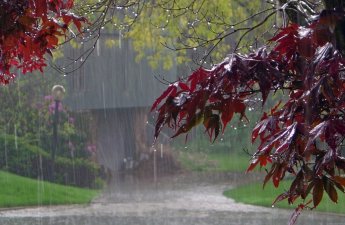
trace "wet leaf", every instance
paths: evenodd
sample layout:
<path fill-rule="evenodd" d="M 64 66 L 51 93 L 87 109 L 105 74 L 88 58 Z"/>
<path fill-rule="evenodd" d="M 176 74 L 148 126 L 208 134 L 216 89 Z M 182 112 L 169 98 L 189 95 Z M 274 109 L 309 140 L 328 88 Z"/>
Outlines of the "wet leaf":
<path fill-rule="evenodd" d="M 314 208 L 318 206 L 322 199 L 324 190 L 323 186 L 324 187 L 322 179 L 315 179 L 314 183 L 313 194 L 313 200 Z"/>
<path fill-rule="evenodd" d="M 335 181 L 345 187 L 345 177 L 339 176 L 335 176 L 333 177 Z"/>
<path fill-rule="evenodd" d="M 259 162 L 258 158 L 256 158 L 252 160 L 248 168 L 247 168 L 246 172 L 249 172 L 253 170 Z"/>
<path fill-rule="evenodd" d="M 183 133 L 186 133 L 203 121 L 203 115 L 201 112 L 193 116 L 193 118 L 189 120 L 187 120 L 187 122 L 178 129 L 178 131 L 170 138 L 173 138 Z"/>
<path fill-rule="evenodd" d="M 329 122 L 327 121 L 325 121 L 321 123 L 316 126 L 310 131 L 309 138 L 308 142 L 306 146 L 306 149 L 308 149 L 313 142 L 319 137 L 324 134 L 324 133 L 326 129 L 329 124 Z"/>
<path fill-rule="evenodd" d="M 329 181 L 328 178 L 325 178 L 324 181 L 324 188 L 329 197 L 333 202 L 337 203 L 338 201 L 338 197 L 336 189 L 334 188 L 334 184 Z"/>
<path fill-rule="evenodd" d="M 169 94 L 173 96 L 173 98 L 175 94 L 177 89 L 175 85 L 170 85 L 162 94 L 161 96 L 157 98 L 155 102 L 153 104 L 151 108 L 151 113 L 154 109 L 158 108 L 157 107 L 163 99 L 165 99 Z"/>
<path fill-rule="evenodd" d="M 276 198 L 272 204 L 273 205 L 277 204 L 276 203 L 281 201 L 289 197 L 290 193 L 289 195 L 289 192 L 284 192 L 286 193 L 283 193 L 276 197 Z"/>
<path fill-rule="evenodd" d="M 223 133 L 225 129 L 228 122 L 231 121 L 232 117 L 233 119 L 234 112 L 232 108 L 228 106 L 227 108 L 228 108 L 227 110 L 223 110 L 222 115 L 221 113 L 221 118 L 223 125 Z"/>
<path fill-rule="evenodd" d="M 186 84 L 182 82 L 178 82 L 178 86 L 182 89 L 181 90 L 185 91 L 189 91 L 190 90 L 188 86 L 187 84 L 186 86 Z"/>
<path fill-rule="evenodd" d="M 219 115 L 213 114 L 208 117 L 205 117 L 204 121 L 203 123 L 205 127 L 207 132 L 208 132 L 210 139 L 211 140 L 212 140 L 213 132 L 215 132 L 213 141 L 213 143 L 219 134 L 220 130 L 220 122 Z"/>
<path fill-rule="evenodd" d="M 301 212 L 305 207 L 309 205 L 311 201 L 306 202 L 308 203 L 303 204 L 299 204 L 294 211 L 289 220 L 288 225 L 294 225 L 296 222 Z"/>
<path fill-rule="evenodd" d="M 333 179 L 334 184 L 341 192 L 345 193 L 345 189 L 344 188 L 341 184 L 334 180 Z"/>
<path fill-rule="evenodd" d="M 200 67 L 199 69 L 195 71 L 189 76 L 188 81 L 189 83 L 190 81 L 190 90 L 192 91 L 196 90 L 197 85 L 203 82 L 209 75 L 209 71 L 205 70 L 205 69 Z"/>

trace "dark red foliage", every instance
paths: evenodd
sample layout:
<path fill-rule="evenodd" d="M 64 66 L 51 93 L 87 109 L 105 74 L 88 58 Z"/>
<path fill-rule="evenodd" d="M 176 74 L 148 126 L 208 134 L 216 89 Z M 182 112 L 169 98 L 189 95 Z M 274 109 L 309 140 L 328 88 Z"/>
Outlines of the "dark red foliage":
<path fill-rule="evenodd" d="M 222 127 L 225 128 L 235 114 L 239 114 L 241 119 L 245 119 L 246 102 L 250 101 L 260 92 L 264 105 L 269 94 L 281 89 L 288 96 L 287 100 L 282 100 L 268 112 L 264 112 L 262 117 L 253 130 L 252 137 L 253 142 L 258 139 L 260 143 L 247 171 L 253 170 L 257 165 L 264 166 L 271 165 L 265 178 L 264 185 L 271 179 L 276 188 L 287 173 L 292 175 L 294 179 L 288 191 L 277 197 L 275 202 L 287 199 L 289 203 L 294 203 L 299 197 L 304 202 L 312 201 L 315 208 L 321 202 L 325 191 L 333 203 L 338 201 L 337 189 L 344 193 L 345 180 L 343 176 L 345 168 L 345 159 L 341 154 L 341 148 L 345 135 L 345 75 L 344 70 L 345 61 L 333 38 L 334 21 L 344 20 L 344 13 L 328 10 L 322 12 L 318 20 L 306 27 L 302 27 L 296 24 L 292 24 L 282 29 L 270 40 L 269 44 L 248 55 L 232 54 L 221 63 L 210 70 L 200 68 L 193 73 L 185 83 L 179 82 L 172 84 L 154 104 L 153 109 L 158 108 L 158 116 L 155 136 L 157 137 L 162 127 L 167 126 L 176 130 L 174 137 L 187 132 L 196 125 L 203 123 L 210 137 L 216 139 Z M 300 204 L 289 222 L 293 224 L 300 212 L 307 204 Z"/>
<path fill-rule="evenodd" d="M 57 47 L 59 42 L 59 37 L 64 37 L 68 31 L 69 28 L 73 23 L 79 32 L 85 19 L 77 16 L 70 11 L 73 6 L 73 0 L 12 0 L 10 1 L 0 0 L 0 84 L 7 84 L 11 79 L 15 77 L 16 69 L 20 69 L 24 73 L 39 70 L 42 72 L 46 64 L 45 54 L 47 53 L 51 55 L 51 51 Z"/>

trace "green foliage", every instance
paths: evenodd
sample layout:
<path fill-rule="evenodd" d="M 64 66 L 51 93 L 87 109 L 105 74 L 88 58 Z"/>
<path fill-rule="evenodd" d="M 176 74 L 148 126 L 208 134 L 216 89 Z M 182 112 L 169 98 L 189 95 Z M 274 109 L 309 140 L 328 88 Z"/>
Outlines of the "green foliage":
<path fill-rule="evenodd" d="M 178 64 L 191 62 L 191 54 L 196 55 L 196 58 L 201 58 L 206 51 L 206 55 L 213 48 L 210 58 L 216 63 L 229 53 L 231 47 L 231 42 L 244 32 L 236 26 L 243 27 L 254 26 L 260 18 L 252 18 L 251 22 L 244 20 L 262 7 L 262 1 L 229 1 L 225 0 L 217 1 L 208 0 L 204 1 L 187 0 L 167 1 L 159 0 L 157 1 L 138 1 L 123 3 L 118 2 L 115 10 L 107 10 L 107 1 L 102 1 L 92 4 L 93 1 L 89 1 L 90 9 L 83 2 L 77 4 L 83 13 L 87 13 L 90 21 L 97 23 L 102 20 L 107 21 L 98 25 L 106 28 L 109 30 L 115 30 L 119 32 L 119 39 L 123 38 L 127 38 L 131 40 L 133 49 L 137 52 L 137 60 L 146 59 L 154 69 L 161 65 L 165 69 L 170 69 L 173 65 Z M 107 44 L 119 45 L 120 40 L 108 40 Z M 227 38 L 228 33 L 233 33 L 234 39 Z M 180 50 L 177 53 L 169 50 L 167 47 Z M 260 34 L 264 33 L 264 30 L 257 29 Z M 101 11 L 102 15 L 97 14 Z M 91 30 L 95 25 L 94 23 Z"/>
<path fill-rule="evenodd" d="M 85 204 L 90 202 L 99 192 L 99 191 L 78 188 L 49 183 L 50 182 L 39 181 L 23 177 L 6 172 L 0 170 L 0 184 L 1 188 L 0 197 L 0 207 L 10 207 L 27 206 L 46 205 L 69 204 Z"/>
<path fill-rule="evenodd" d="M 47 151 L 52 149 L 53 118 L 55 105 L 53 100 L 50 95 L 52 86 L 58 84 L 64 85 L 64 79 L 56 74 L 47 72 L 44 76 L 35 74 L 31 76 L 18 76 L 15 83 L 0 87 L 0 94 L 2 97 L 0 104 L 1 109 L 0 114 L 0 135 L 6 134 L 24 138 L 30 141 L 30 144 L 37 146 Z M 91 153 L 87 151 L 88 138 L 89 136 L 88 131 L 89 117 L 70 113 L 65 106 L 60 105 L 58 129 L 58 145 L 59 150 L 56 155 L 60 156 L 71 157 L 72 152 L 75 157 L 88 158 Z"/>
<path fill-rule="evenodd" d="M 48 158 L 49 154 L 38 147 L 29 144 L 25 142 L 20 138 L 8 135 L 0 135 L 0 155 L 1 153 L 0 162 L 1 168 L 20 175 L 29 177 L 33 177 L 37 178 L 38 176 L 39 158 L 36 156 L 40 156 L 43 158 Z M 36 164 L 34 169 L 32 167 L 32 163 Z"/>
<path fill-rule="evenodd" d="M 48 178 L 52 161 L 51 160 L 51 155 L 37 146 L 29 144 L 29 142 L 23 138 L 11 136 L 12 135 L 0 135 L 0 169 L 6 170 L 13 173 L 23 176 L 34 178 L 44 179 Z M 58 156 L 55 161 L 55 178 L 57 183 L 68 185 L 74 185 L 84 187 L 95 188 L 100 186 L 100 181 L 97 179 L 100 172 L 99 166 L 89 160 L 81 158 L 70 158 Z"/>

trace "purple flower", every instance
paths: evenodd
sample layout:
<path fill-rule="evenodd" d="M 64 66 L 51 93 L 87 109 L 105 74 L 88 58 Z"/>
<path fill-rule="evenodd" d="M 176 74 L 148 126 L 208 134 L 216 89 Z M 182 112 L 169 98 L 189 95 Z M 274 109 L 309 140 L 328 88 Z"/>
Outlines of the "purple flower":
<path fill-rule="evenodd" d="M 88 144 L 86 148 L 87 151 L 92 154 L 96 152 L 96 145 L 92 144 Z"/>
<path fill-rule="evenodd" d="M 53 100 L 53 96 L 51 95 L 46 95 L 48 96 L 44 96 L 44 100 L 48 100 L 47 101 L 49 100 L 52 101 Z"/>
<path fill-rule="evenodd" d="M 50 113 L 54 113 L 55 110 L 55 106 L 56 104 L 54 100 L 49 106 L 49 107 L 48 109 Z M 64 111 L 65 111 L 63 106 L 61 102 L 58 102 L 58 110 L 59 112 Z"/>
<path fill-rule="evenodd" d="M 75 120 L 73 117 L 69 117 L 68 120 L 68 121 L 70 124 L 74 124 Z"/>

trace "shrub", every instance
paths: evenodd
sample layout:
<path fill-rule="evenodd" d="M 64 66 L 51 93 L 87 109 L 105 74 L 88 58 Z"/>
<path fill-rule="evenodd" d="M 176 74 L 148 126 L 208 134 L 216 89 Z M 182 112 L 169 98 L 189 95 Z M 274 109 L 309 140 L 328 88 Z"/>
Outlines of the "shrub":
<path fill-rule="evenodd" d="M 47 180 L 51 171 L 52 160 L 50 153 L 49 153 L 38 147 L 30 144 L 27 140 L 17 137 L 17 138 L 11 135 L 0 135 L 0 169 L 6 170 L 13 173 L 23 176 L 40 179 Z M 55 162 L 55 177 L 54 181 L 61 184 L 92 188 L 99 187 L 99 180 L 97 180 L 100 170 L 98 165 L 86 159 L 61 157 L 56 157 Z"/>

